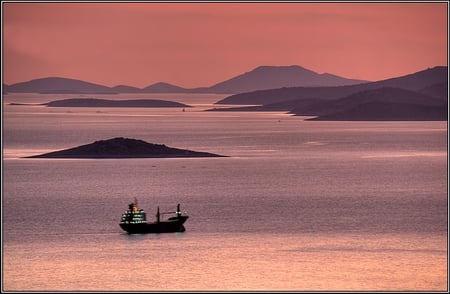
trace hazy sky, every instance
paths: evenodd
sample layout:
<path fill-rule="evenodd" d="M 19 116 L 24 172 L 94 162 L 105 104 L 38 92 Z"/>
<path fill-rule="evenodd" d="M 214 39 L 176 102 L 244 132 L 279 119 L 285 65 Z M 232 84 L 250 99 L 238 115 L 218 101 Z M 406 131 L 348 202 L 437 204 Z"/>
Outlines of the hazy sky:
<path fill-rule="evenodd" d="M 299 65 L 319 73 L 327 72 L 345 77 L 369 80 L 378 80 L 407 74 L 435 66 L 448 64 L 447 31 L 448 2 L 432 3 L 320 3 L 176 3 L 26 3 L 2 2 L 3 22 L 3 82 L 9 84 L 50 76 L 73 78 L 109 86 L 123 84 L 142 88 L 157 82 L 166 82 L 187 88 L 212 85 L 253 69 L 261 65 Z"/>

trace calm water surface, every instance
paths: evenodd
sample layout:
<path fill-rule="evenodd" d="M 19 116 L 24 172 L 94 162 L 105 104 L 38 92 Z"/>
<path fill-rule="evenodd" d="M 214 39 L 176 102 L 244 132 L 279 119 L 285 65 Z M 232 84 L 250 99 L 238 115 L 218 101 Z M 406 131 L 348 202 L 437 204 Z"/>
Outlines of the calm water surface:
<path fill-rule="evenodd" d="M 41 103 L 68 97 L 60 95 L 32 95 L 16 94 L 4 96 L 3 139 L 3 291 L 148 290 L 301 290 L 447 291 L 447 122 L 310 122 L 281 113 L 203 112 L 223 95 L 146 95 L 145 98 L 166 99 L 194 105 L 183 112 L 178 109 L 48 108 L 41 106 L 11 106 L 9 102 Z M 26 159 L 21 157 L 76 146 L 111 137 L 129 137 L 180 148 L 217 153 L 230 156 L 225 158 L 154 159 Z M 152 220 L 158 205 L 163 210 L 173 210 L 178 202 L 189 217 L 185 233 L 134 235 L 125 234 L 118 225 L 121 214 L 135 197 Z M 145 96 L 111 95 L 110 99 L 131 99 Z"/>

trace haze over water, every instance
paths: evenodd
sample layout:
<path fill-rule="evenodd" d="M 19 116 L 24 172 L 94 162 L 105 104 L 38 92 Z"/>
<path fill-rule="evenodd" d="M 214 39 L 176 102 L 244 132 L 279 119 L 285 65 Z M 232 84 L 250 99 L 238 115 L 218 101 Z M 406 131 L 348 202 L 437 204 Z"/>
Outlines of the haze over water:
<path fill-rule="evenodd" d="M 203 94 L 103 95 L 97 98 L 126 99 L 140 97 L 170 100 L 194 105 L 183 112 L 180 108 L 149 109 L 81 108 L 48 108 L 41 106 L 11 106 L 8 102 L 40 103 L 71 97 L 67 95 L 12 94 L 4 96 L 3 207 L 3 291 L 152 290 L 304 290 L 438 291 L 447 291 L 447 122 L 315 122 L 277 112 L 202 112 L 224 96 Z M 22 157 L 76 146 L 114 137 L 128 137 L 179 148 L 216 153 L 231 156 L 223 158 L 153 159 L 26 159 Z M 151 221 L 158 205 L 163 210 L 173 210 L 179 202 L 183 211 L 190 216 L 184 233 L 168 234 L 127 235 L 118 225 L 122 213 L 135 196 Z"/>

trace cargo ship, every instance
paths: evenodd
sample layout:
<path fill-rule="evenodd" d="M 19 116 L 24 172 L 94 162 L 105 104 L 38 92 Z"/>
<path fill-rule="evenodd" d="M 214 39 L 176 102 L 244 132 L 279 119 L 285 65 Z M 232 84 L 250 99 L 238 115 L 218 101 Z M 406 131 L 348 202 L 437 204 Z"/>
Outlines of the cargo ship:
<path fill-rule="evenodd" d="M 146 217 L 146 212 L 138 206 L 136 197 L 134 202 L 130 203 L 128 209 L 123 213 L 119 226 L 125 231 L 130 234 L 162 233 L 185 232 L 184 222 L 190 217 L 182 213 L 180 209 L 180 204 L 177 205 L 176 211 L 164 212 L 160 212 L 159 206 L 157 207 L 156 220 L 153 222 L 147 222 Z M 174 215 L 164 219 L 162 218 L 166 215 Z"/>

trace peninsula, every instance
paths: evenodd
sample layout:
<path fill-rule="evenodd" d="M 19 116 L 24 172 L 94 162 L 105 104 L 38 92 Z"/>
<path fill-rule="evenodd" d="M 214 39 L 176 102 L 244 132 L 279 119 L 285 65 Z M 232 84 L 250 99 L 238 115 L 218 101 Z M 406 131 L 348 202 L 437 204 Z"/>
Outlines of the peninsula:
<path fill-rule="evenodd" d="M 200 152 L 188 150 L 169 147 L 165 145 L 149 143 L 141 140 L 118 137 L 112 139 L 96 141 L 93 143 L 76 147 L 48 153 L 26 157 L 27 158 L 87 158 L 96 159 L 119 158 L 176 158 L 199 157 L 226 157 L 226 156 L 205 152 Z"/>

